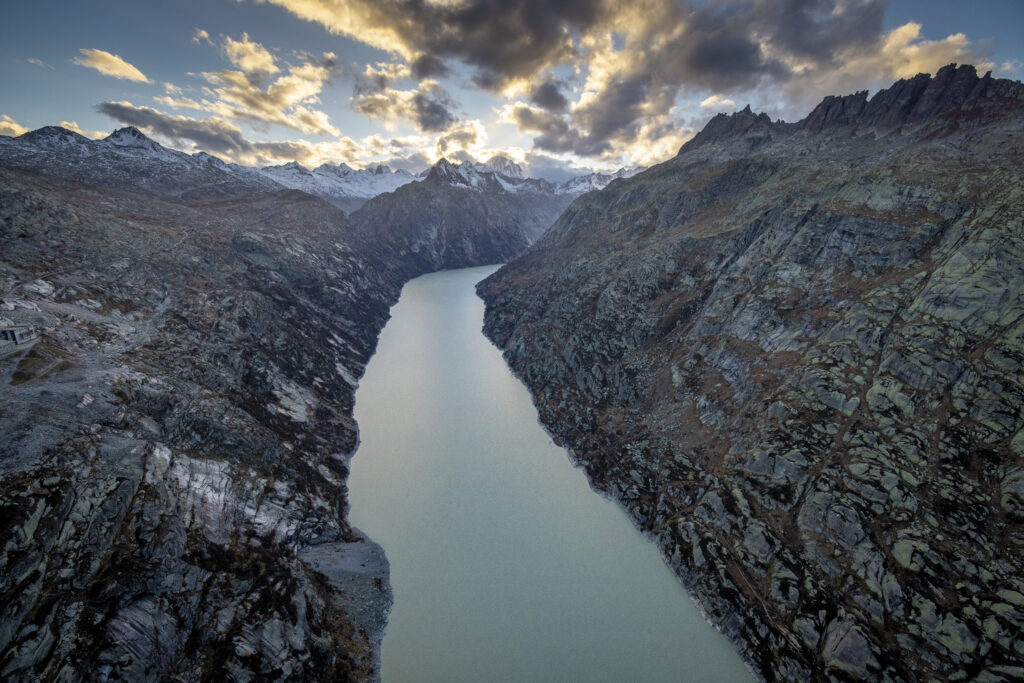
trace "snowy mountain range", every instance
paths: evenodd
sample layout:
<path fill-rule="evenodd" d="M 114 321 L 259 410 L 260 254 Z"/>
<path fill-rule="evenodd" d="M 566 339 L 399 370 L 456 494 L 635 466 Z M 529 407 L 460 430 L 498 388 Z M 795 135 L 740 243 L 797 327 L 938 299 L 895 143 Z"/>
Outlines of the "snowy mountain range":
<path fill-rule="evenodd" d="M 392 170 L 385 165 L 359 170 L 354 169 L 344 163 L 336 164 L 323 164 L 311 170 L 294 161 L 285 165 L 262 167 L 259 173 L 287 188 L 300 190 L 318 196 L 347 211 L 353 211 L 374 196 L 392 191 L 419 178 L 404 170 Z"/>
<path fill-rule="evenodd" d="M 204 152 L 189 154 L 166 148 L 132 127 L 121 128 L 104 139 L 94 140 L 58 126 L 48 126 L 14 137 L 0 136 L 0 152 L 5 164 L 47 176 L 165 196 L 191 199 L 234 195 L 250 192 L 296 189 L 321 198 L 348 212 L 353 212 L 371 198 L 433 175 L 449 184 L 491 192 L 575 196 L 604 187 L 616 178 L 629 177 L 643 169 L 621 169 L 613 174 L 594 173 L 578 176 L 559 184 L 540 179 L 525 177 L 522 168 L 507 156 L 498 153 L 485 163 L 466 161 L 456 164 L 442 158 L 432 168 L 417 176 L 403 170 L 393 170 L 385 165 L 356 170 L 346 164 L 323 164 L 311 170 L 295 162 L 282 165 L 257 168 L 228 163 Z"/>

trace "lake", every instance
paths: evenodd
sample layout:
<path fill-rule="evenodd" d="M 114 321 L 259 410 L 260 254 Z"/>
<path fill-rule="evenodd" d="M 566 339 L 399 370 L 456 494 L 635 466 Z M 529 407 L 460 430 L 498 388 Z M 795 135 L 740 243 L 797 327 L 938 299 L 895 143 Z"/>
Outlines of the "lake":
<path fill-rule="evenodd" d="M 382 681 L 746 681 L 753 680 L 726 639 L 706 622 L 656 548 L 638 532 L 620 508 L 591 490 L 585 476 L 541 428 L 528 391 L 511 373 L 498 350 L 482 335 L 483 304 L 475 295 L 474 284 L 496 270 L 495 266 L 430 274 L 407 283 L 357 391 L 355 410 L 361 437 L 349 481 L 351 522 L 383 547 L 389 559 L 395 601 L 382 644 Z"/>

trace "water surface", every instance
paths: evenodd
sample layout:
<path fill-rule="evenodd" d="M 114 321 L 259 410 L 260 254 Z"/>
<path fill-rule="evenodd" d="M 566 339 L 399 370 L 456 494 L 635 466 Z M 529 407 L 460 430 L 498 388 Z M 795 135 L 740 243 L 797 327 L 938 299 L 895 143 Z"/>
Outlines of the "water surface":
<path fill-rule="evenodd" d="M 619 507 L 592 492 L 583 474 L 541 428 L 527 390 L 509 371 L 497 349 L 481 334 L 483 304 L 475 295 L 474 284 L 495 270 L 495 266 L 431 274 L 407 283 L 357 392 L 355 414 L 362 435 L 349 482 L 352 522 L 383 546 L 390 561 L 395 600 L 382 646 L 383 681 L 747 681 L 751 678 L 725 638 L 706 623 L 652 543 L 642 537 Z"/>

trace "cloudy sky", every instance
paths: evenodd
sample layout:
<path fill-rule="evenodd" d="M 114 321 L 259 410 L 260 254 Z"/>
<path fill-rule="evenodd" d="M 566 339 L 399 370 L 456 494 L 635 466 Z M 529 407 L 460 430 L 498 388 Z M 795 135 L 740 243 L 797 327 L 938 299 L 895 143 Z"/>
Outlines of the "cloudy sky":
<path fill-rule="evenodd" d="M 526 164 L 530 174 L 558 179 L 580 169 L 608 169 L 665 160 L 715 113 L 747 105 L 778 118 L 798 120 L 824 95 L 885 87 L 895 79 L 933 71 L 950 62 L 973 63 L 999 77 L 1024 78 L 1024 3 L 1020 0 L 891 0 L 267 0 L 67 1 L 38 0 L 5 5 L 0 33 L 0 134 L 11 135 L 56 123 L 96 138 L 129 123 L 178 150 L 207 152 L 245 164 L 346 162 L 357 167 L 381 162 L 418 171 L 440 157 L 485 159 L 499 150 Z"/>

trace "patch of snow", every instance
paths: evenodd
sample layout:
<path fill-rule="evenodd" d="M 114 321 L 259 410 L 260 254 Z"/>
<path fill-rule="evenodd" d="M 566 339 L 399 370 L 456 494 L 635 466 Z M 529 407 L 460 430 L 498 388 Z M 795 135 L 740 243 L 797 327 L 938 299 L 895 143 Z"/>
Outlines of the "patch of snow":
<path fill-rule="evenodd" d="M 46 281 L 41 279 L 37 279 L 31 283 L 23 285 L 24 289 L 35 292 L 43 296 L 49 297 L 53 295 L 55 289 L 53 285 Z"/>
<path fill-rule="evenodd" d="M 308 422 L 318 403 L 317 399 L 311 391 L 289 380 L 282 378 L 275 378 L 272 392 L 279 399 L 279 404 L 268 406 L 272 411 L 286 416 L 297 422 Z"/>

